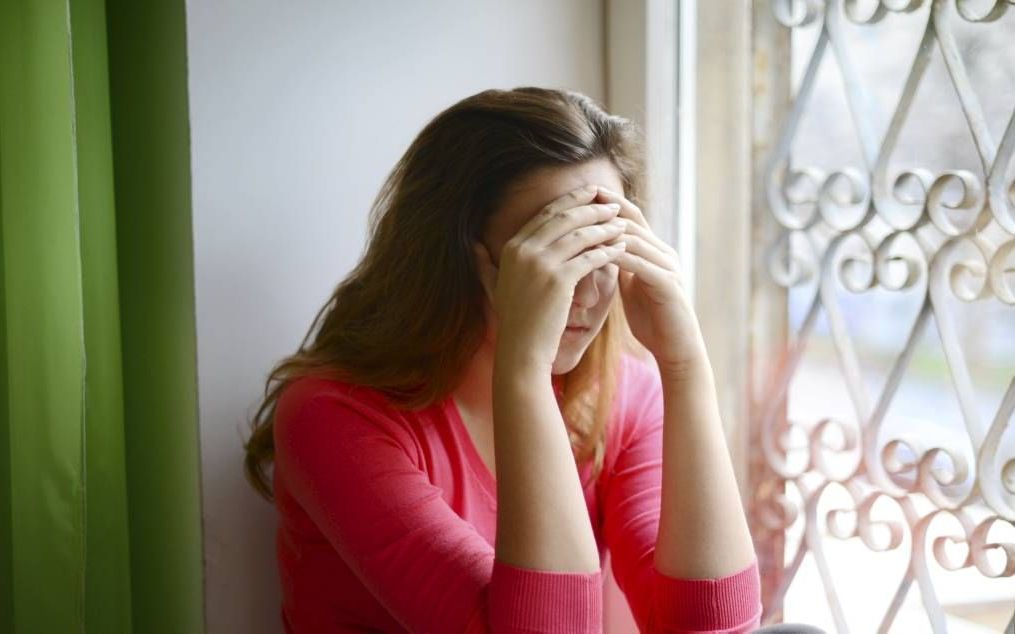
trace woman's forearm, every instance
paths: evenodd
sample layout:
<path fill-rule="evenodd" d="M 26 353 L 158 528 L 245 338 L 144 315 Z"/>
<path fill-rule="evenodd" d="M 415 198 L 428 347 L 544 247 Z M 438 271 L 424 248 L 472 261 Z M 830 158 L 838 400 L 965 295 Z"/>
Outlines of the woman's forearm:
<path fill-rule="evenodd" d="M 568 436 L 548 375 L 534 366 L 499 360 L 495 363 L 493 381 L 493 406 L 497 484 L 496 559 L 519 567 L 567 572 L 592 572 L 600 570 L 599 555 Z"/>
<path fill-rule="evenodd" d="M 655 559 L 656 568 L 666 576 L 688 578 L 714 578 L 730 574 L 745 567 L 756 557 L 723 431 L 710 362 L 704 356 L 701 361 L 684 367 L 678 372 L 661 368 L 664 408 L 662 505 Z"/>

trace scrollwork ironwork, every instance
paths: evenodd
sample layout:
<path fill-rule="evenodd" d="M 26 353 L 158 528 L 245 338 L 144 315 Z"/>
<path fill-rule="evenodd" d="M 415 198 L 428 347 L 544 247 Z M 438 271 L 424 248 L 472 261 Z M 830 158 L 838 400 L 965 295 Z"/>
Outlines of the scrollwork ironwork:
<path fill-rule="evenodd" d="M 910 561 L 882 618 L 880 632 L 891 626 L 914 582 L 934 632 L 945 632 L 945 617 L 932 580 L 931 563 L 947 571 L 974 569 L 987 578 L 1015 576 L 1015 545 L 990 536 L 1002 525 L 1015 525 L 1015 376 L 988 424 L 980 412 L 955 313 L 956 306 L 992 299 L 1015 307 L 1015 109 L 1009 117 L 999 144 L 995 142 L 951 28 L 957 22 L 984 25 L 999 21 L 1013 1 L 921 0 L 776 0 L 771 4 L 775 19 L 786 27 L 820 29 L 787 116 L 763 167 L 767 208 L 782 231 L 764 255 L 767 276 L 784 289 L 814 287 L 802 319 L 754 417 L 765 466 L 771 476 L 756 486 L 755 515 L 764 530 L 785 531 L 802 524 L 803 535 L 765 614 L 777 613 L 806 555 L 813 556 L 836 628 L 847 632 L 847 622 L 824 550 L 825 539 L 856 539 L 873 552 L 900 551 L 908 543 Z M 935 50 L 939 50 L 979 164 L 940 170 L 921 164 L 895 164 L 900 134 Z M 885 132 L 879 137 L 873 133 L 867 89 L 845 39 L 843 19 L 852 30 L 885 22 L 886 16 L 926 10 L 918 25 L 922 33 Z M 839 299 L 841 293 L 864 294 L 876 289 L 923 297 L 880 391 L 870 395 Z M 819 66 L 828 58 L 843 79 L 851 126 L 861 149 L 862 164 L 835 167 L 793 164 L 790 153 L 814 91 Z M 886 425 L 889 409 L 908 373 L 917 343 L 932 323 L 936 328 L 962 421 L 938 421 L 940 427 L 907 429 Z M 830 412 L 814 421 L 784 416 L 791 384 L 823 313 L 853 411 Z M 819 519 L 818 507 L 828 490 L 845 489 L 852 504 L 837 504 Z M 875 508 L 894 508 L 899 518 L 876 517 Z M 946 523 L 953 528 L 943 536 L 931 534 Z"/>

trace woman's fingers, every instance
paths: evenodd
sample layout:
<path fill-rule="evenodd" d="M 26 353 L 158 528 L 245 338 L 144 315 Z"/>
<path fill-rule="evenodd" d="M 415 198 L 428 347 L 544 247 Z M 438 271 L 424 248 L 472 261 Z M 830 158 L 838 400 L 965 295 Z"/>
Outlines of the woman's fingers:
<path fill-rule="evenodd" d="M 622 195 L 618 193 L 600 186 L 598 189 L 598 194 L 597 198 L 603 202 L 620 204 L 621 208 L 619 214 L 622 217 L 628 218 L 640 225 L 649 229 L 650 226 L 641 209 Z"/>
<path fill-rule="evenodd" d="M 593 271 L 604 266 L 609 263 L 615 261 L 624 253 L 626 246 L 622 241 L 615 244 L 602 244 L 582 252 L 568 260 L 562 265 L 561 270 L 568 283 L 574 285 L 584 277 Z"/>
<path fill-rule="evenodd" d="M 634 264 L 626 264 L 618 260 L 617 264 L 624 270 L 643 279 L 651 285 L 670 284 L 683 285 L 683 280 L 678 261 L 673 257 L 663 252 L 642 237 L 624 233 L 618 240 L 623 240 L 627 245 L 626 253 L 631 255 L 645 262 L 648 266 L 638 266 Z M 626 284 L 630 284 L 629 279 Z"/>
<path fill-rule="evenodd" d="M 527 237 L 526 243 L 539 248 L 545 248 L 555 243 L 570 232 L 574 232 L 585 227 L 592 227 L 616 217 L 620 207 L 615 203 L 608 204 L 592 204 L 569 208 L 558 211 L 531 234 Z"/>
<path fill-rule="evenodd" d="M 597 189 L 585 187 L 573 190 L 547 204 L 521 227 L 512 238 L 512 240 L 524 241 L 528 239 L 546 223 L 556 217 L 558 213 L 570 208 L 585 205 L 592 202 L 597 194 Z"/>
<path fill-rule="evenodd" d="M 621 252 L 614 260 L 621 269 L 630 273 L 646 282 L 648 286 L 661 290 L 677 284 L 676 275 L 674 271 L 663 268 L 641 256 L 633 253 Z M 631 281 L 627 281 L 625 285 L 629 285 Z"/>
<path fill-rule="evenodd" d="M 522 227 L 506 244 L 505 249 L 517 257 L 524 246 L 527 258 L 546 258 L 562 265 L 566 278 L 574 281 L 614 260 L 629 262 L 623 277 L 628 278 L 635 273 L 647 280 L 680 279 L 677 251 L 653 233 L 640 208 L 622 195 L 600 186 L 590 186 L 571 191 L 548 204 Z"/>
<path fill-rule="evenodd" d="M 605 202 L 613 202 L 621 205 L 618 217 L 627 221 L 625 232 L 622 238 L 626 240 L 633 236 L 635 240 L 629 240 L 628 253 L 636 254 L 665 269 L 680 273 L 679 264 L 679 257 L 675 249 L 654 233 L 640 208 L 620 194 L 601 186 L 598 188 L 599 194 L 596 199 Z"/>
<path fill-rule="evenodd" d="M 639 237 L 650 243 L 662 252 L 670 256 L 675 263 L 679 262 L 679 258 L 676 250 L 655 234 L 652 230 L 641 225 L 636 222 L 632 222 L 624 217 L 625 228 L 626 232 Z"/>
<path fill-rule="evenodd" d="M 624 241 L 627 245 L 626 251 L 637 255 L 657 266 L 673 274 L 678 274 L 677 264 L 673 256 L 668 253 L 661 250 L 652 243 L 640 236 L 627 233 L 617 239 Z"/>
<path fill-rule="evenodd" d="M 548 246 L 548 250 L 554 253 L 554 260 L 563 262 L 570 259 L 584 251 L 617 238 L 623 233 L 626 221 L 614 219 L 604 223 L 588 225 L 571 230 Z"/>

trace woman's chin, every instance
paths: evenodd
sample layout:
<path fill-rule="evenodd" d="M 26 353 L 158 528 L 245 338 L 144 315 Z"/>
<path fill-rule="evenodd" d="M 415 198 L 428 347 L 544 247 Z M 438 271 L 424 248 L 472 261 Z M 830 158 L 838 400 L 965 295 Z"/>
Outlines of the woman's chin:
<path fill-rule="evenodd" d="M 573 370 L 579 363 L 587 346 L 574 343 L 563 342 L 560 346 L 556 357 L 552 366 L 551 373 L 555 375 L 561 374 L 565 374 Z"/>

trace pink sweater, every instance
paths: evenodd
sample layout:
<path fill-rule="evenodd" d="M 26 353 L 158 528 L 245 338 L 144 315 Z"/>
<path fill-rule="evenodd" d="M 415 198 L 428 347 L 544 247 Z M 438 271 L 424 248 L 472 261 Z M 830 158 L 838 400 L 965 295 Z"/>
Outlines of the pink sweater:
<path fill-rule="evenodd" d="M 416 413 L 396 411 L 376 389 L 305 376 L 284 389 L 276 410 L 274 484 L 278 514 L 277 553 L 283 593 L 282 617 L 287 633 L 364 632 L 602 632 L 603 571 L 577 573 L 518 568 L 495 559 L 496 482 L 473 445 L 452 398 Z M 652 565 L 660 512 L 663 412 L 661 381 L 655 365 L 625 355 L 621 364 L 602 473 L 584 492 L 601 559 L 609 549 L 613 573 L 642 632 L 748 632 L 759 626 L 761 607 L 757 563 L 719 579 L 683 579 L 664 576 Z M 584 478 L 591 466 L 578 471 Z"/>

